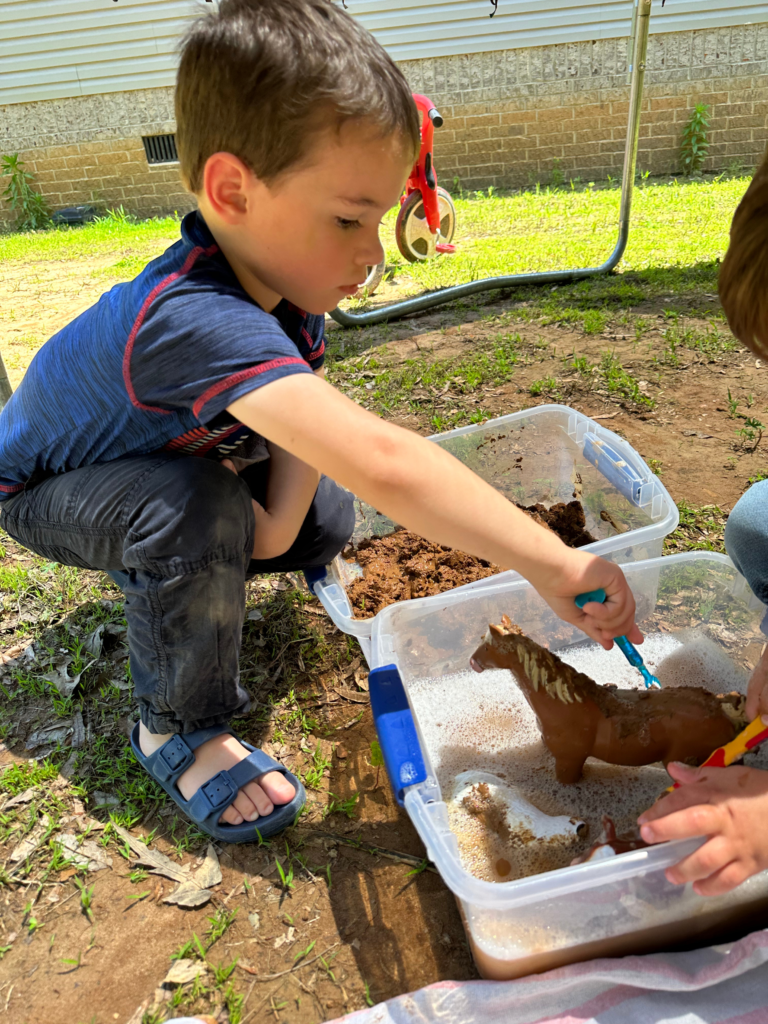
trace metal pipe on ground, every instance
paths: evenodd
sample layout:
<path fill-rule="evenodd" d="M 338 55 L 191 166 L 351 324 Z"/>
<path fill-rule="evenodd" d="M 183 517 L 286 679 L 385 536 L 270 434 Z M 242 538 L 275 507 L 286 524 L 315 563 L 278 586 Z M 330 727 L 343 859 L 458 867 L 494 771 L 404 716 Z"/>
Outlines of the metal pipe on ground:
<path fill-rule="evenodd" d="M 624 158 L 618 236 L 614 250 L 604 263 L 597 267 L 496 276 L 442 289 L 359 314 L 345 312 L 337 307 L 330 314 L 334 320 L 344 327 L 373 325 L 417 313 L 483 291 L 514 287 L 563 283 L 608 274 L 615 268 L 624 253 L 628 241 L 632 200 L 638 148 L 642 96 L 646 63 L 651 9 L 651 0 L 638 0 L 634 36 L 627 135 Z"/>

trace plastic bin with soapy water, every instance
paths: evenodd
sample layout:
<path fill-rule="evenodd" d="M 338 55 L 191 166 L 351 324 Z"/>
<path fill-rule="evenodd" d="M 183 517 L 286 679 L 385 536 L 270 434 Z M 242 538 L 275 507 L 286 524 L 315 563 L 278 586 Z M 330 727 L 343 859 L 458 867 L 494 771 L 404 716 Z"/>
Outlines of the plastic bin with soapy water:
<path fill-rule="evenodd" d="M 605 652 L 574 627 L 559 620 L 525 580 L 508 578 L 487 586 L 394 605 L 383 610 L 372 624 L 370 700 L 388 773 L 399 803 L 404 806 L 447 886 L 455 893 L 478 969 L 487 978 L 513 978 L 578 961 L 722 940 L 736 928 L 761 927 L 768 907 L 768 873 L 758 874 L 724 897 L 698 897 L 690 887 L 669 884 L 663 872 L 697 847 L 701 839 L 667 843 L 572 866 L 569 857 L 545 871 L 492 882 L 467 867 L 467 852 L 455 827 L 451 799 L 454 787 L 475 773 L 491 773 L 501 788 L 514 786 L 529 804 L 555 816 L 553 822 L 591 820 L 588 844 L 596 839 L 596 809 L 630 814 L 632 821 L 670 782 L 661 765 L 625 769 L 589 759 L 580 784 L 560 787 L 547 763 L 533 761 L 530 716 L 509 671 L 471 673 L 468 660 L 491 624 L 507 614 L 524 632 L 600 682 L 643 687 L 642 681 L 617 649 Z M 647 637 L 643 649 L 646 661 L 667 686 L 693 682 L 714 690 L 745 690 L 749 664 L 757 660 L 765 637 L 760 630 L 765 610 L 725 555 L 697 551 L 637 562 L 623 566 L 637 603 L 637 621 Z M 746 763 L 768 767 L 763 750 L 750 754 Z M 508 858 L 514 869 L 517 854 L 513 848 Z"/>
<path fill-rule="evenodd" d="M 433 436 L 429 439 L 448 451 L 511 500 L 523 505 L 542 503 L 548 508 L 556 503 L 580 500 L 585 511 L 586 529 L 597 539 L 583 548 L 619 564 L 660 556 L 664 538 L 679 525 L 678 509 L 665 487 L 628 442 L 583 414 L 567 406 L 545 405 Z M 363 573 L 358 564 L 338 556 L 329 567 L 307 571 L 308 582 L 335 624 L 344 632 L 357 637 L 368 662 L 374 618 L 356 618 L 345 588 Z M 353 542 L 392 533 L 396 524 L 357 499 L 357 516 Z M 508 571 L 455 589 L 466 590 L 520 578 L 516 572 Z"/>

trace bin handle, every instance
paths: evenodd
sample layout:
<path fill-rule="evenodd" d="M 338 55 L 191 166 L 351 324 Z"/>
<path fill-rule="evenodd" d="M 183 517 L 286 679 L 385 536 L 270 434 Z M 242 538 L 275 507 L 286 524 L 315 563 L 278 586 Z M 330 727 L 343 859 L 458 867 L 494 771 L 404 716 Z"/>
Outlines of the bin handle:
<path fill-rule="evenodd" d="M 413 716 L 398 669 L 394 664 L 374 668 L 369 674 L 369 690 L 374 721 L 378 735 L 387 772 L 397 803 L 403 807 L 406 788 L 427 780 L 427 771 Z"/>
<path fill-rule="evenodd" d="M 648 482 L 628 451 L 622 451 L 619 443 L 607 441 L 589 430 L 584 436 L 583 454 L 588 461 L 634 505 L 640 506 L 641 487 Z"/>
<path fill-rule="evenodd" d="M 328 576 L 328 571 L 326 566 L 307 567 L 303 570 L 306 581 L 310 591 L 313 595 L 317 596 L 315 589 L 315 584 L 325 581 Z"/>

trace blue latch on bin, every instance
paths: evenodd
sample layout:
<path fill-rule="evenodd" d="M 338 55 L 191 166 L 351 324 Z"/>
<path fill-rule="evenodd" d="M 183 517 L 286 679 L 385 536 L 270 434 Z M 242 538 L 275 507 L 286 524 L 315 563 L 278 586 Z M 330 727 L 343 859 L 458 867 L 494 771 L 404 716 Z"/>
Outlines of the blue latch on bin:
<path fill-rule="evenodd" d="M 312 567 L 303 569 L 306 581 L 310 590 L 313 594 L 315 593 L 314 586 L 316 583 L 321 582 L 327 578 L 327 567 L 323 566 L 318 567 Z"/>
<path fill-rule="evenodd" d="M 614 485 L 631 503 L 637 506 L 640 502 L 641 490 L 644 480 L 622 454 L 605 441 L 599 438 L 595 433 L 587 432 L 584 436 L 584 444 L 583 453 L 586 459 L 594 465 L 610 483 Z"/>
<path fill-rule="evenodd" d="M 428 777 L 413 717 L 398 670 L 395 665 L 387 665 L 372 670 L 369 675 L 369 690 L 374 720 L 387 772 L 398 804 L 403 805 L 405 788 L 423 781 Z"/>

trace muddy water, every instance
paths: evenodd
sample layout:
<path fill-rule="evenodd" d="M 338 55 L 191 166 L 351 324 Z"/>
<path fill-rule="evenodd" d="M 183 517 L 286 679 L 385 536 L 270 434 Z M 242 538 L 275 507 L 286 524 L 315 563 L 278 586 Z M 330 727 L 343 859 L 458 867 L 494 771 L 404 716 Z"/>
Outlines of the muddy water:
<path fill-rule="evenodd" d="M 696 948 L 707 944 L 730 941 L 764 925 L 768 911 L 768 897 L 745 906 L 726 908 L 648 928 L 644 928 L 611 937 L 508 959 L 497 958 L 485 952 L 473 937 L 464 915 L 462 917 L 475 963 L 482 977 L 489 980 L 508 980 L 548 971 L 570 964 L 601 958 L 612 958 L 686 948 Z"/>
<path fill-rule="evenodd" d="M 493 670 L 420 680 L 408 688 L 425 745 L 445 799 L 449 798 L 457 774 L 472 770 L 489 771 L 520 790 L 523 796 L 546 814 L 575 816 L 588 822 L 590 831 L 580 842 L 586 850 L 600 835 L 602 814 L 610 813 L 620 833 L 633 828 L 637 815 L 655 801 L 670 782 L 661 765 L 632 768 L 610 766 L 589 758 L 581 782 L 564 787 L 554 779 L 554 760 L 541 742 L 534 717 L 508 671 Z M 666 882 L 661 871 L 600 887 L 510 910 L 469 909 L 472 920 L 467 932 L 479 971 L 487 978 L 519 977 L 581 960 L 667 948 L 686 939 L 701 943 L 730 927 L 745 927 L 768 907 L 768 877 L 754 878 L 732 896 L 709 901 Z M 716 691 L 745 689 L 746 673 L 732 663 L 723 650 L 702 636 L 690 634 L 684 643 L 666 634 L 648 635 L 642 651 L 648 666 L 669 686 L 697 684 Z M 448 804 L 449 821 L 459 844 L 462 866 L 476 877 L 499 883 L 501 898 L 507 883 L 528 875 L 568 866 L 575 852 L 571 841 L 568 849 L 539 848 L 536 856 L 522 858 L 499 846 L 498 837 L 485 834 L 477 817 L 466 814 Z M 641 679 L 616 650 L 609 653 L 588 645 L 557 653 L 602 684 L 613 682 L 622 687 L 643 687 Z M 767 767 L 767 754 L 749 755 L 754 767 Z"/>

